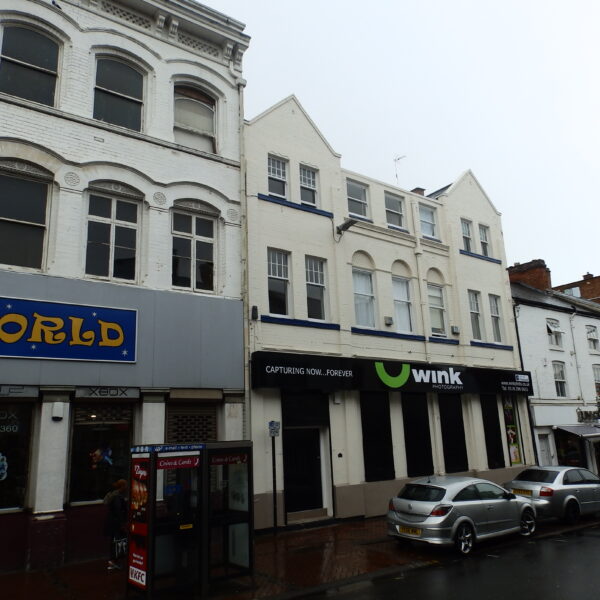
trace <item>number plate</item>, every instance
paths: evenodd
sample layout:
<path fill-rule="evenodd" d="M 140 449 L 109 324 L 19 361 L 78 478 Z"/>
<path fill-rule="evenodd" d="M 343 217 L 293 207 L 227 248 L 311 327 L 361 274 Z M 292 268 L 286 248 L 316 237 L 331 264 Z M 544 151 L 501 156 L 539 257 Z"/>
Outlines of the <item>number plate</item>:
<path fill-rule="evenodd" d="M 524 496 L 530 496 L 532 495 L 532 491 L 530 490 L 518 489 L 514 489 L 513 487 L 512 491 L 515 495 L 516 494 Z"/>
<path fill-rule="evenodd" d="M 418 528 L 407 527 L 403 526 L 397 526 L 398 532 L 411 535 L 420 536 L 422 532 L 422 530 Z"/>

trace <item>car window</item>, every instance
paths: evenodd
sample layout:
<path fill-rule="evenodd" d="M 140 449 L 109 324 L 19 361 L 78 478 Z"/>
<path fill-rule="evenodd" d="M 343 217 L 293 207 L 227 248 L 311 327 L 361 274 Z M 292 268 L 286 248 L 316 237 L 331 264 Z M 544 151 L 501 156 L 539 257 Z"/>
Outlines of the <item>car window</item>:
<path fill-rule="evenodd" d="M 558 471 L 551 470 L 533 469 L 526 469 L 519 474 L 515 479 L 519 481 L 524 481 L 546 483 L 550 483 L 554 482 L 558 474 Z"/>
<path fill-rule="evenodd" d="M 432 502 L 439 501 L 445 496 L 445 489 L 433 486 L 416 484 L 407 484 L 400 492 L 398 495 L 399 498 L 418 501 L 427 501 Z"/>
<path fill-rule="evenodd" d="M 476 485 L 478 493 L 483 500 L 499 499 L 503 498 L 506 493 L 504 489 L 498 487 L 492 484 L 485 483 L 481 483 Z"/>
<path fill-rule="evenodd" d="M 566 485 L 574 485 L 582 483 L 584 479 L 579 470 L 573 469 L 566 472 L 563 477 L 563 483 Z"/>
<path fill-rule="evenodd" d="M 480 498 L 475 485 L 469 485 L 462 490 L 455 496 L 453 500 L 454 502 L 465 501 L 476 501 L 480 500 Z"/>
<path fill-rule="evenodd" d="M 600 483 L 600 478 L 595 474 L 585 469 L 580 469 L 579 472 L 580 474 L 586 482 L 593 483 Z"/>

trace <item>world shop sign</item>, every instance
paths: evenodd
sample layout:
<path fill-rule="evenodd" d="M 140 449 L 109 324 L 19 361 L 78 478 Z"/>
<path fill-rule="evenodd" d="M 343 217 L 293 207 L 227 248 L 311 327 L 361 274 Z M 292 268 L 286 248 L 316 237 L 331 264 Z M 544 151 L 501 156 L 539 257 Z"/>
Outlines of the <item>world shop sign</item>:
<path fill-rule="evenodd" d="M 132 363 L 136 361 L 137 310 L 122 309 L 12 298 L 0 297 L 0 357 L 43 359 L 99 361 Z"/>
<path fill-rule="evenodd" d="M 297 390 L 320 390 L 324 391 L 353 390 L 419 392 L 456 393 L 517 393 L 532 394 L 530 372 L 493 369 L 473 368 L 454 365 L 446 365 L 397 361 L 384 361 L 266 352 L 255 352 L 252 356 L 252 388 L 270 387 Z"/>

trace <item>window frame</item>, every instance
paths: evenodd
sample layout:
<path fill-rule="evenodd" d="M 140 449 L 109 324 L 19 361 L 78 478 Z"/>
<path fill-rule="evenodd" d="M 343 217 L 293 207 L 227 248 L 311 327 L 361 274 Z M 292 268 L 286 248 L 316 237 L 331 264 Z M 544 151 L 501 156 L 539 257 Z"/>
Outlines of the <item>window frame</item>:
<path fill-rule="evenodd" d="M 492 327 L 491 326 L 492 331 L 493 341 L 496 343 L 503 343 L 503 333 L 501 307 L 501 296 L 493 294 L 488 294 L 490 310 L 490 316 Z"/>
<path fill-rule="evenodd" d="M 593 374 L 595 386 L 596 397 L 597 401 L 600 400 L 600 364 L 593 364 L 592 367 Z"/>
<path fill-rule="evenodd" d="M 591 325 L 586 325 L 586 335 L 588 342 L 588 349 L 594 352 L 600 351 L 600 346 L 598 334 L 598 330 L 597 326 Z"/>
<path fill-rule="evenodd" d="M 430 323 L 431 335 L 435 337 L 447 337 L 446 309 L 445 302 L 444 286 L 442 285 L 431 283 L 427 283 L 427 292 Z M 443 329 L 435 332 L 433 325 L 434 320 L 432 317 L 435 311 L 440 313 Z M 431 292 L 432 289 L 439 290 L 439 297 L 442 302 L 438 305 L 433 305 L 431 302 L 432 297 Z"/>
<path fill-rule="evenodd" d="M 198 293 L 216 293 L 217 289 L 217 262 L 215 256 L 215 251 L 218 246 L 217 241 L 217 237 L 218 233 L 217 228 L 218 223 L 217 219 L 208 215 L 195 213 L 195 212 L 183 210 L 179 208 L 174 208 L 171 212 L 171 245 L 172 249 L 171 274 L 171 284 L 173 288 L 180 290 L 186 290 Z M 189 272 L 190 282 L 189 286 L 178 285 L 174 281 L 174 240 L 176 237 L 182 239 L 189 240 L 190 244 L 190 254 L 189 258 L 190 264 Z M 211 251 L 212 259 L 209 263 L 212 265 L 211 284 L 210 288 L 197 287 L 197 268 L 199 262 L 206 263 L 208 261 L 197 258 L 197 242 L 211 245 Z M 191 232 L 186 232 L 175 229 L 175 215 L 187 217 L 191 218 Z M 212 224 L 212 237 L 205 236 L 197 233 L 197 219 L 202 219 Z"/>
<path fill-rule="evenodd" d="M 394 316 L 396 323 L 396 331 L 399 333 L 414 333 L 414 328 L 411 289 L 411 281 L 409 278 L 395 275 L 392 275 L 392 290 L 394 306 Z M 399 312 L 403 312 L 407 315 L 409 326 L 408 330 L 400 327 L 402 319 L 398 319 Z M 397 297 L 397 288 L 396 283 L 402 282 L 406 291 L 406 298 Z"/>
<path fill-rule="evenodd" d="M 397 227 L 402 229 L 406 229 L 404 210 L 404 197 L 384 190 L 384 203 L 386 215 L 386 223 L 393 227 Z M 397 210 L 388 206 L 388 200 L 395 202 L 397 202 Z M 389 217 L 394 215 L 397 216 L 399 223 L 395 223 Z"/>
<path fill-rule="evenodd" d="M 346 191 L 348 214 L 352 216 L 356 216 L 363 219 L 369 219 L 369 204 L 368 185 L 362 183 L 348 178 L 346 180 Z M 361 188 L 363 192 L 362 197 L 350 196 L 349 185 L 353 185 Z M 360 212 L 355 212 L 351 210 L 350 205 L 351 201 L 359 204 L 364 207 L 364 213 Z"/>
<path fill-rule="evenodd" d="M 567 387 L 566 372 L 565 363 L 561 361 L 552 361 L 554 379 L 556 396 L 560 398 L 567 398 Z"/>
<path fill-rule="evenodd" d="M 269 247 L 267 250 L 267 267 L 268 289 L 268 295 L 269 313 L 273 315 L 286 316 L 290 316 L 291 309 L 290 302 L 291 295 L 290 290 L 290 264 L 291 253 L 285 250 Z M 282 281 L 284 286 L 283 288 L 285 307 L 285 312 L 273 312 L 271 301 L 271 282 Z M 271 260 L 272 257 L 282 257 L 286 259 L 279 262 Z M 276 266 L 276 270 L 271 268 Z M 276 272 L 280 269 L 281 273 Z"/>
<path fill-rule="evenodd" d="M 133 284 L 138 283 L 140 266 L 140 237 L 142 229 L 142 200 L 115 194 L 111 194 L 107 191 L 91 188 L 87 193 L 86 238 L 84 272 L 84 277 Z M 108 275 L 98 274 L 88 272 L 88 254 L 90 245 L 90 222 L 110 225 L 110 236 L 108 262 Z M 115 276 L 115 251 L 116 245 L 115 240 L 117 227 L 128 229 L 135 231 L 135 263 L 132 279 Z M 104 198 L 111 201 L 111 217 L 106 217 L 90 214 L 91 203 L 92 197 Z M 136 212 L 136 220 L 133 227 L 133 222 L 115 218 L 119 202 L 134 205 Z"/>
<path fill-rule="evenodd" d="M 472 221 L 467 219 L 461 218 L 461 228 L 463 244 L 463 250 L 467 252 L 474 252 L 474 248 L 472 234 Z"/>
<path fill-rule="evenodd" d="M 438 240 L 437 225 L 437 207 L 422 203 L 419 203 L 419 214 L 420 228 L 421 236 L 430 239 Z M 431 220 L 425 220 L 423 212 L 425 211 L 429 211 L 431 215 Z M 425 233 L 425 229 L 424 225 L 430 227 L 432 233 Z"/>
<path fill-rule="evenodd" d="M 491 245 L 490 238 L 490 227 L 486 225 L 482 224 L 478 224 L 479 235 L 480 251 L 482 256 L 492 257 Z"/>
<path fill-rule="evenodd" d="M 563 331 L 560 327 L 560 322 L 556 319 L 546 318 L 546 326 L 549 344 L 552 348 L 559 349 L 563 349 Z"/>
<path fill-rule="evenodd" d="M 311 320 L 325 321 L 327 318 L 327 311 L 326 292 L 327 288 L 326 281 L 326 260 L 321 258 L 310 255 L 305 255 L 305 272 L 307 300 L 307 318 Z M 310 287 L 319 289 L 321 292 L 321 297 L 320 301 L 321 307 L 321 317 L 310 316 L 310 298 L 309 289 Z M 310 268 L 317 265 L 320 269 Z M 320 279 L 320 281 L 310 280 L 312 279 Z M 313 274 L 318 277 L 313 277 Z"/>
<path fill-rule="evenodd" d="M 193 83 L 182 81 L 184 82 L 176 82 L 173 87 L 173 131 L 180 130 L 196 136 L 201 139 L 209 139 L 212 147 L 212 153 L 217 153 L 217 130 L 218 108 L 218 102 L 214 95 L 208 92 L 200 86 Z M 210 132 L 177 121 L 177 102 L 182 99 L 190 100 L 209 108 L 212 112 L 212 131 Z"/>
<path fill-rule="evenodd" d="M 482 341 L 484 338 L 484 331 L 481 312 L 481 293 L 478 291 L 468 289 L 468 298 L 472 335 L 474 340 Z"/>
<path fill-rule="evenodd" d="M 353 295 L 355 311 L 355 322 L 357 326 L 371 329 L 375 329 L 376 323 L 375 296 L 375 291 L 373 277 L 373 271 L 363 268 L 352 266 L 353 290 Z M 357 292 L 355 275 L 360 275 L 368 275 L 369 281 L 370 293 Z M 367 307 L 367 318 L 364 323 L 359 320 L 359 313 L 357 309 L 359 305 L 356 299 L 364 299 L 367 301 L 361 304 Z"/>
<path fill-rule="evenodd" d="M 268 195 L 287 200 L 288 190 L 288 180 L 287 176 L 289 163 L 286 159 L 270 154 L 269 153 L 267 164 L 268 190 L 269 194 Z M 283 185 L 283 194 L 276 192 L 271 189 L 271 182 L 277 182 Z M 282 168 L 278 170 L 274 163 L 278 163 Z"/>
<path fill-rule="evenodd" d="M 318 205 L 318 170 L 303 164 L 299 164 L 300 199 L 300 204 L 316 208 Z M 303 195 L 304 191 L 312 193 L 313 201 L 304 200 Z M 313 176 L 312 186 L 310 181 L 303 175 L 303 171 L 310 172 Z"/>

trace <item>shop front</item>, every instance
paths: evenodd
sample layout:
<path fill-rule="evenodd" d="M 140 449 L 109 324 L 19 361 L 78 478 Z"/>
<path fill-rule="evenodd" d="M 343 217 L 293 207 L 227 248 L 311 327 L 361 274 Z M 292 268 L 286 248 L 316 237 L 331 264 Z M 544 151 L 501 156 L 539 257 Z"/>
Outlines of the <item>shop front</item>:
<path fill-rule="evenodd" d="M 260 351 L 252 354 L 253 442 L 269 453 L 267 421 L 281 421 L 281 435 L 276 448 L 276 473 L 279 477 L 275 499 L 281 506 L 278 525 L 325 518 L 383 514 L 389 498 L 404 480 L 434 473 L 468 473 L 501 481 L 514 470 L 534 462 L 526 400 L 531 391 L 530 376 L 527 372 L 445 365 Z M 256 523 L 258 528 L 273 526 L 273 492 L 270 460 L 255 463 Z"/>
<path fill-rule="evenodd" d="M 106 556 L 110 542 L 104 537 L 105 496 L 116 480 L 129 478 L 131 446 L 149 441 L 178 443 L 241 439 L 243 428 L 243 321 L 241 301 L 211 298 L 95 282 L 0 272 L 0 289 L 11 290 L 11 295 L 0 298 L 0 528 L 6 541 L 0 548 L 0 570 L 33 569 L 59 565 L 65 562 Z"/>

